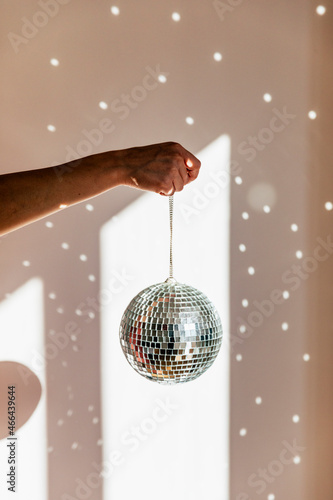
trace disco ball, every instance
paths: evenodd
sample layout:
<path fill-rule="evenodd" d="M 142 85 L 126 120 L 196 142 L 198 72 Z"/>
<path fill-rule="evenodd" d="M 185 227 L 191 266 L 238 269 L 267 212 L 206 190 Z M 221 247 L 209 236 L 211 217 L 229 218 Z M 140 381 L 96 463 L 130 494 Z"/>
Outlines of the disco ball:
<path fill-rule="evenodd" d="M 165 282 L 153 285 L 141 291 L 131 301 L 123 314 L 120 326 L 120 343 L 126 358 L 131 366 L 141 375 L 152 381 L 167 384 L 184 383 L 195 379 L 204 373 L 213 363 L 219 351 L 222 341 L 222 325 L 218 314 L 213 304 L 202 292 L 188 285 L 178 283 L 174 278 L 168 278 Z"/>

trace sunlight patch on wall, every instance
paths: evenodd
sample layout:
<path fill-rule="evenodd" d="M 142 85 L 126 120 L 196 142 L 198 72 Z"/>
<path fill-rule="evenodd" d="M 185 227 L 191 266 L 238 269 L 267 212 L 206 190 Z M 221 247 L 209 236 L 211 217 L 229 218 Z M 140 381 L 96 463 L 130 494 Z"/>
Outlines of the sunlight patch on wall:
<path fill-rule="evenodd" d="M 229 330 L 229 228 L 230 206 L 230 138 L 222 135 L 197 155 L 203 164 L 198 179 L 174 196 L 174 275 L 178 282 L 190 284 L 205 293 L 218 309 L 224 330 L 224 339 L 220 353 L 212 367 L 195 381 L 173 387 L 164 386 L 148 381 L 134 372 L 123 355 L 119 342 L 119 326 L 122 314 L 131 299 L 144 287 L 163 281 L 168 277 L 169 263 L 169 226 L 168 199 L 152 193 L 145 194 L 104 225 L 101 231 L 101 304 L 102 347 L 103 441 L 104 463 L 109 465 L 104 474 L 104 498 L 122 500 L 133 498 L 144 500 L 148 491 L 157 493 L 160 500 L 175 498 L 190 498 L 194 500 L 228 498 L 229 469 L 229 355 L 227 338 Z"/>

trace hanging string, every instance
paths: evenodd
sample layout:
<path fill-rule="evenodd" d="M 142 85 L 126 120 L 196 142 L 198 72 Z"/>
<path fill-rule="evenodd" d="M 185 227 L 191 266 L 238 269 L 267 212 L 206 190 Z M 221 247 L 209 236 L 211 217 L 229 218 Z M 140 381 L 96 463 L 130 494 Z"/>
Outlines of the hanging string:
<path fill-rule="evenodd" d="M 173 279 L 173 251 L 172 247 L 173 229 L 173 212 L 174 196 L 172 195 L 173 196 L 169 196 L 169 209 L 170 229 L 170 258 L 169 277 L 171 279 Z"/>

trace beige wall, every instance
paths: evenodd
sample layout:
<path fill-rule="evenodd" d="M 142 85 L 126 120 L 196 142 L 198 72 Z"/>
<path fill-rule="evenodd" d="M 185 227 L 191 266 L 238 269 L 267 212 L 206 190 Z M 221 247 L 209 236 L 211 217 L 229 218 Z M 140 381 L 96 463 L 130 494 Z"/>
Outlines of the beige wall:
<path fill-rule="evenodd" d="M 328 5 L 325 16 L 317 16 L 313 1 L 296 0 L 225 2 L 230 7 L 222 20 L 211 1 L 122 1 L 120 17 L 110 16 L 108 2 L 70 1 L 15 53 L 8 39 L 8 32 L 21 33 L 23 16 L 31 20 L 40 7 L 34 2 L 20 1 L 2 8 L 1 25 L 2 92 L 1 97 L 1 172 L 17 171 L 65 162 L 67 147 L 76 149 L 85 137 L 83 131 L 98 128 L 102 118 L 109 117 L 116 127 L 92 152 L 175 139 L 195 153 L 224 133 L 231 135 L 232 160 L 240 165 L 242 184 L 231 183 L 231 343 L 236 343 L 231 355 L 230 448 L 231 489 L 230 500 L 263 499 L 273 493 L 276 500 L 330 498 L 332 488 L 332 320 L 332 255 L 305 279 L 299 278 L 297 290 L 290 290 L 295 282 L 285 282 L 292 277 L 292 265 L 306 265 L 305 257 L 312 256 L 320 237 L 325 241 L 331 233 L 333 212 L 324 209 L 324 202 L 332 200 L 332 165 L 330 152 L 332 123 L 332 12 Z M 122 188 L 93 200 L 95 210 L 89 213 L 83 204 L 48 219 L 55 224 L 51 230 L 42 221 L 0 239 L 0 301 L 34 275 L 43 278 L 45 293 L 45 342 L 72 320 L 82 327 L 81 337 L 47 364 L 48 443 L 49 499 L 60 499 L 64 491 L 74 496 L 75 478 L 89 475 L 91 461 L 101 462 L 101 423 L 91 426 L 91 406 L 100 423 L 99 315 L 88 326 L 74 313 L 78 305 L 88 297 L 99 294 L 99 228 L 140 193 Z M 122 120 L 119 113 L 97 108 L 100 99 L 110 104 L 142 83 L 148 67 L 157 68 L 169 74 L 167 84 L 160 84 Z M 252 302 L 270 300 L 273 289 L 289 290 L 291 296 L 278 306 L 245 338 L 239 330 L 239 316 L 248 321 L 259 308 Z M 300 464 L 283 464 L 280 458 L 286 444 L 295 441 L 303 447 Z M 248 480 L 257 481 L 260 468 L 277 472 L 260 494 Z M 245 150 L 249 136 L 261 138 L 254 159 Z M 279 132 L 272 119 L 285 109 L 290 115 Z M 83 450 L 73 458 L 71 447 L 73 441 L 79 442 Z M 183 16 L 178 25 L 169 18 L 174 10 Z M 60 59 L 59 68 L 49 66 L 51 56 Z M 92 494 L 91 499 L 102 500 L 102 487 Z M 54 135 L 45 129 L 50 122 L 58 127 Z M 184 123 L 187 115 L 196 119 L 193 127 Z M 309 110 L 317 110 L 317 120 L 308 119 Z M 218 50 L 224 59 L 217 63 L 212 56 Z M 271 93 L 273 102 L 264 102 L 263 93 Z M 237 250 L 240 243 L 247 245 L 246 253 Z M 250 265 L 256 269 L 253 277 L 246 272 Z M 86 263 L 79 260 L 80 253 L 89 256 Z M 295 222 L 300 229 L 294 233 L 289 227 Z M 262 206 L 271 205 L 270 213 L 263 213 Z M 69 251 L 62 250 L 61 243 L 69 242 Z M 65 419 L 66 427 L 59 428 L 58 419 Z M 21 265 L 24 259 L 31 262 L 29 269 Z M 302 250 L 303 258 L 296 259 L 296 250 Z M 243 308 L 242 299 L 248 299 L 249 307 Z M 285 321 L 289 327 L 286 332 L 280 327 Z M 299 423 L 293 423 L 292 416 L 299 415 Z M 242 219 L 242 212 L 248 212 L 249 220 Z M 303 358 L 305 352 L 311 356 L 307 363 Z M 72 418 L 66 417 L 69 409 L 73 410 Z M 245 427 L 246 437 L 238 434 Z M 2 342 L 7 333 L 1 329 Z M 97 281 L 87 279 L 93 273 Z"/>

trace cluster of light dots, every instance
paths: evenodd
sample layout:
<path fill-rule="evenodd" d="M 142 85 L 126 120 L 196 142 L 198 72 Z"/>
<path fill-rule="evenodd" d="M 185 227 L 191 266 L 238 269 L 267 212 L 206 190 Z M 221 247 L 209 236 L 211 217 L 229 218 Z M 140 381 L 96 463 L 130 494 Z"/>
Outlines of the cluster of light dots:
<path fill-rule="evenodd" d="M 321 5 L 319 5 L 318 7 L 317 5 L 316 11 L 318 15 L 324 15 L 326 11 L 326 7 Z"/>

